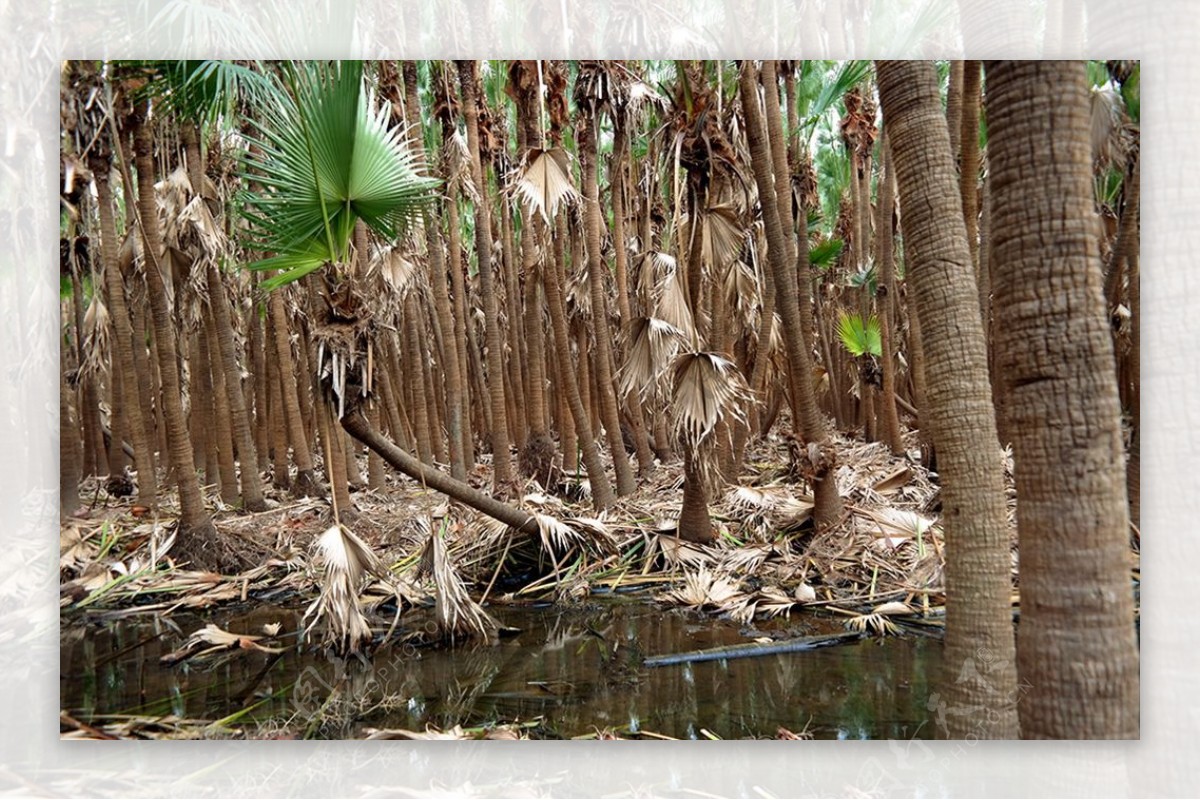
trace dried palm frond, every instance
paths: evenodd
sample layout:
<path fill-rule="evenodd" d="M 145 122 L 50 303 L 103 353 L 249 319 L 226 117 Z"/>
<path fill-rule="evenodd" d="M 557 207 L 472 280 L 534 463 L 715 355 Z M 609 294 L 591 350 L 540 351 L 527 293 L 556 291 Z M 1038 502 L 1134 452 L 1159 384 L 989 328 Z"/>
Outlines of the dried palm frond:
<path fill-rule="evenodd" d="M 500 624 L 471 598 L 450 557 L 440 532 L 431 528 L 422 551 L 419 574 L 431 577 L 436 588 L 435 617 L 439 632 L 452 643 L 464 638 L 480 638 L 486 641 L 494 641 Z"/>
<path fill-rule="evenodd" d="M 702 567 L 713 562 L 713 557 L 707 552 L 696 545 L 687 542 L 675 536 L 659 533 L 654 539 L 662 553 L 667 566 L 672 569 L 693 565 Z"/>
<path fill-rule="evenodd" d="M 579 196 L 571 182 L 568 155 L 561 147 L 548 150 L 530 149 L 512 190 L 530 209 L 538 211 L 549 225 L 561 204 L 574 202 Z"/>
<path fill-rule="evenodd" d="M 761 301 L 760 282 L 755 270 L 743 261 L 735 260 L 725 273 L 724 286 L 727 301 L 735 316 L 745 331 L 756 331 Z"/>
<path fill-rule="evenodd" d="M 697 334 L 695 322 L 685 289 L 681 280 L 678 269 L 674 268 L 668 271 L 657 285 L 656 290 L 653 316 L 671 325 L 682 333 L 688 341 L 695 342 Z"/>
<path fill-rule="evenodd" d="M 899 634 L 899 628 L 885 616 L 873 613 L 872 614 L 860 615 L 848 619 L 845 624 L 847 628 L 862 633 L 872 633 L 878 636 Z"/>
<path fill-rule="evenodd" d="M 321 556 L 325 569 L 319 596 L 307 609 L 303 618 L 305 634 L 323 620 L 327 623 L 323 643 L 341 653 L 355 653 L 372 638 L 371 630 L 359 607 L 359 596 L 368 577 L 388 578 L 387 570 L 368 545 L 343 525 L 338 524 L 329 528 L 318 538 L 316 546 Z"/>
<path fill-rule="evenodd" d="M 268 653 L 281 653 L 283 648 L 265 646 L 259 641 L 271 638 L 274 634 L 256 635 L 230 633 L 211 623 L 191 634 L 180 649 L 159 657 L 162 663 L 169 666 L 189 658 L 200 658 L 220 652 L 232 650 L 255 650 Z"/>
<path fill-rule="evenodd" d="M 100 292 L 95 292 L 89 302 L 84 319 L 84 356 L 80 371 L 81 376 L 99 375 L 106 371 L 106 365 L 110 364 L 111 334 L 111 324 L 109 312 Z"/>
<path fill-rule="evenodd" d="M 701 244 L 701 262 L 715 274 L 720 274 L 723 269 L 734 262 L 740 255 L 745 241 L 746 227 L 743 223 L 736 207 L 729 203 L 710 205 L 702 217 L 701 233 L 704 237 Z"/>
<path fill-rule="evenodd" d="M 696 572 L 685 572 L 683 585 L 664 592 L 663 599 L 696 609 L 702 609 L 707 607 L 728 610 L 747 598 L 730 575 L 710 570 L 702 564 Z"/>
<path fill-rule="evenodd" d="M 744 405 L 751 399 L 751 393 L 736 365 L 731 361 L 715 353 L 701 352 L 688 352 L 677 355 L 672 365 L 673 393 L 670 408 L 671 423 L 676 436 L 690 449 L 698 473 L 710 488 L 718 485 L 719 470 L 716 461 L 716 438 L 714 434 L 720 422 L 745 424 Z"/>
<path fill-rule="evenodd" d="M 403 295 L 413 282 L 417 272 L 417 268 L 413 261 L 407 258 L 396 248 L 389 247 L 380 251 L 371 262 L 367 274 L 378 272 L 388 286 L 395 290 L 398 294 Z"/>
<path fill-rule="evenodd" d="M 627 348 L 628 356 L 620 375 L 620 389 L 623 399 L 636 393 L 643 402 L 658 394 L 663 378 L 683 339 L 683 332 L 664 320 L 642 317 L 633 320 L 628 330 L 631 344 Z"/>

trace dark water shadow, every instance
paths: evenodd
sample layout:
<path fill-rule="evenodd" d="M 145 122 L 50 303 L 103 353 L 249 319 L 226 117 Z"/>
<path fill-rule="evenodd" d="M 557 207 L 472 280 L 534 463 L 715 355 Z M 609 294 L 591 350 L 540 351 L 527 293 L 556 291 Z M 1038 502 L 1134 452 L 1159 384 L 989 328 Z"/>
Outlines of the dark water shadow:
<path fill-rule="evenodd" d="M 641 666 L 646 656 L 747 642 L 750 635 L 799 636 L 828 632 L 837 623 L 801 615 L 759 624 L 756 629 L 638 602 L 611 601 L 567 609 L 493 608 L 501 622 L 522 631 L 494 647 L 423 648 L 401 645 L 380 648 L 369 663 L 343 663 L 295 646 L 298 611 L 271 607 L 219 612 L 207 617 L 177 613 L 168 618 L 139 617 L 83 627 L 64 624 L 61 642 L 61 707 L 82 721 L 119 714 L 216 719 L 253 707 L 237 724 L 260 723 L 268 729 L 289 725 L 331 739 L 359 735 L 366 728 L 438 729 L 541 720 L 530 732 L 539 737 L 574 737 L 606 730 L 648 732 L 681 738 L 704 737 L 705 731 L 724 739 L 774 737 L 780 727 L 822 738 L 926 738 L 935 735 L 927 704 L 941 655 L 941 642 L 916 636 L 869 640 L 807 652 L 652 668 Z M 261 625 L 283 621 L 285 652 L 276 655 L 240 650 L 207 662 L 161 667 L 159 657 L 179 647 L 188 634 L 210 622 L 237 633 L 261 633 Z M 425 624 L 420 611 L 404 615 L 409 630 Z"/>

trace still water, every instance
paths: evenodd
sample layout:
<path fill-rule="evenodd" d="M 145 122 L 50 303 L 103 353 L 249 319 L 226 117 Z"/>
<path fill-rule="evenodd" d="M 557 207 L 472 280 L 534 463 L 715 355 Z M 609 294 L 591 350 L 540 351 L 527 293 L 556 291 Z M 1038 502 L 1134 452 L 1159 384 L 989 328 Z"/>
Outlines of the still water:
<path fill-rule="evenodd" d="M 367 728 L 441 729 L 516 722 L 534 723 L 527 733 L 540 738 L 574 737 L 605 731 L 653 733 L 678 738 L 713 736 L 725 739 L 775 737 L 781 727 L 797 733 L 806 728 L 816 738 L 926 738 L 935 735 L 928 700 L 941 656 L 940 641 L 911 636 L 862 641 L 805 652 L 648 668 L 641 665 L 644 657 L 747 642 L 752 636 L 805 636 L 838 629 L 828 619 L 800 616 L 758 624 L 753 631 L 732 622 L 616 599 L 569 609 L 498 607 L 489 609 L 503 624 L 521 630 L 496 646 L 441 649 L 400 646 L 379 649 L 369 663 L 341 663 L 295 643 L 300 610 L 266 607 L 201 616 L 175 613 L 168 618 L 140 617 L 76 627 L 64 622 L 61 643 L 60 700 L 63 709 L 82 722 L 119 714 L 219 719 L 253 706 L 236 724 L 252 736 L 285 726 L 332 738 L 361 736 Z M 282 654 L 240 651 L 164 668 L 159 657 L 180 647 L 187 635 L 211 622 L 231 632 L 259 634 L 264 623 L 283 622 Z M 401 627 L 411 630 L 428 622 L 421 611 L 405 613 Z"/>

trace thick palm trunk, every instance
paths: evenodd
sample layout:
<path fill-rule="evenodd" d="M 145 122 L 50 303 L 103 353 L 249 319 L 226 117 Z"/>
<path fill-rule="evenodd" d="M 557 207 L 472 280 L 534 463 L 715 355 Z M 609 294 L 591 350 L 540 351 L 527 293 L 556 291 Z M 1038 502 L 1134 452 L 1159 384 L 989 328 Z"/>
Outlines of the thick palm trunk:
<path fill-rule="evenodd" d="M 240 500 L 233 442 L 232 422 L 223 371 L 220 366 L 220 353 L 215 340 L 214 324 L 210 313 L 205 313 L 201 325 L 200 346 L 206 349 L 208 357 L 209 381 L 206 386 L 212 390 L 207 402 L 210 403 L 213 423 L 212 438 L 215 443 L 220 474 L 220 491 L 222 500 L 228 505 L 237 505 Z"/>
<path fill-rule="evenodd" d="M 154 192 L 153 145 L 151 130 L 146 120 L 139 118 L 135 120 L 134 139 L 138 192 L 138 223 L 143 234 L 147 291 L 150 302 L 162 392 L 161 396 L 171 470 L 179 492 L 183 552 L 199 567 L 215 566 L 209 546 L 215 534 L 211 519 L 205 508 L 188 434 L 187 422 L 184 415 L 177 359 L 176 337 L 161 268 L 162 241 L 159 230 Z M 183 540 L 189 533 L 195 540 L 192 547 Z"/>
<path fill-rule="evenodd" d="M 830 444 L 815 401 L 810 355 L 804 344 L 794 269 L 779 215 L 772 169 L 772 160 L 751 62 L 745 62 L 741 74 L 741 94 L 746 121 L 746 129 L 768 244 L 768 258 L 776 290 L 776 302 L 780 312 L 790 371 L 797 400 L 802 435 L 806 442 L 816 446 L 811 448 L 808 469 L 814 492 L 814 521 L 819 528 L 829 528 L 842 516 L 842 506 L 835 482 L 836 454 Z"/>
<path fill-rule="evenodd" d="M 608 323 L 607 304 L 603 273 L 604 269 L 600 251 L 601 213 L 598 191 L 598 163 L 596 147 L 596 118 L 585 113 L 579 127 L 588 275 L 591 299 L 591 318 L 595 340 L 596 380 L 600 413 L 616 475 L 617 495 L 622 496 L 632 493 L 636 487 L 634 476 L 623 443 L 615 386 L 613 380 L 611 333 Z"/>
<path fill-rule="evenodd" d="M 474 465 L 474 447 L 470 411 L 471 364 L 468 354 L 468 326 L 466 289 L 461 258 L 461 248 L 455 188 L 451 188 L 446 206 L 448 233 L 449 270 L 453 309 L 453 336 L 457 353 L 457 361 L 459 372 L 461 443 L 465 471 Z"/>
<path fill-rule="evenodd" d="M 138 501 L 152 508 L 157 505 L 157 489 L 154 453 L 143 405 L 143 398 L 138 396 L 138 382 L 134 353 L 135 338 L 125 294 L 119 263 L 119 255 L 107 163 L 97 163 L 94 171 L 101 230 L 101 251 L 108 296 L 109 315 L 113 325 L 115 371 L 122 375 L 123 404 L 129 423 L 135 463 L 138 471 Z"/>
<path fill-rule="evenodd" d="M 480 156 L 476 86 L 477 65 L 475 61 L 459 61 L 458 66 L 463 110 L 470 153 L 472 177 L 477 191 L 477 202 L 475 218 L 475 233 L 480 292 L 485 318 L 487 359 L 487 380 L 491 411 L 490 431 L 493 455 L 493 490 L 501 495 L 507 493 L 513 481 L 509 444 L 510 439 L 505 397 L 502 351 L 504 341 L 499 324 L 498 298 L 495 291 L 491 262 L 492 239 L 488 189 Z"/>
<path fill-rule="evenodd" d="M 939 107 L 935 66 L 929 62 L 880 62 L 876 64 L 880 96 L 896 169 L 909 269 L 921 321 L 927 364 L 929 418 L 921 421 L 932 429 L 942 484 L 943 521 L 947 541 L 945 575 L 947 602 L 945 673 L 946 732 L 952 737 L 1013 738 L 1017 736 L 1015 647 L 1011 614 L 1010 541 L 1002 466 L 997 446 L 984 340 L 947 128 Z M 962 711 L 982 708 L 986 715 Z"/>
<path fill-rule="evenodd" d="M 990 147 L 994 177 L 995 302 L 999 323 L 996 347 L 1008 388 L 1007 405 L 1014 454 L 1021 558 L 1021 621 L 1018 653 L 1020 676 L 1029 689 L 1020 699 L 1022 735 L 1028 738 L 1137 738 L 1139 734 L 1139 670 L 1128 548 L 1128 526 L 1118 392 L 1093 219 L 1088 87 L 1083 62 L 1000 62 L 988 62 Z"/>

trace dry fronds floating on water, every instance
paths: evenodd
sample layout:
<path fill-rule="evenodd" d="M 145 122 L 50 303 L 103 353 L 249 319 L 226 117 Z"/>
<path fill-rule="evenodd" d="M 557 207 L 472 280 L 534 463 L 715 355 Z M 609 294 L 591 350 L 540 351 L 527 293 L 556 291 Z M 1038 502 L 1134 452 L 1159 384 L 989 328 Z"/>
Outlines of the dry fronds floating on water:
<path fill-rule="evenodd" d="M 337 524 L 325 531 L 316 543 L 324 564 L 325 572 L 318 598 L 309 606 L 304 615 L 305 634 L 324 619 L 326 625 L 323 643 L 341 653 L 355 653 L 372 638 L 371 630 L 359 607 L 358 599 L 367 577 L 388 578 L 387 570 L 368 545 L 343 525 Z"/>
<path fill-rule="evenodd" d="M 499 625 L 478 603 L 471 599 L 450 558 L 440 532 L 431 528 L 422 551 L 419 574 L 431 576 L 436 588 L 435 617 L 440 633 L 453 643 L 462 638 L 478 638 L 491 642 L 495 641 Z"/>
<path fill-rule="evenodd" d="M 160 658 L 162 664 L 169 666 L 190 658 L 201 658 L 215 653 L 233 650 L 254 650 L 269 653 L 281 653 L 283 648 L 265 646 L 258 643 L 264 639 L 270 638 L 274 634 L 260 635 L 237 634 L 226 631 L 214 624 L 208 624 L 203 628 L 192 633 L 181 648 Z"/>

